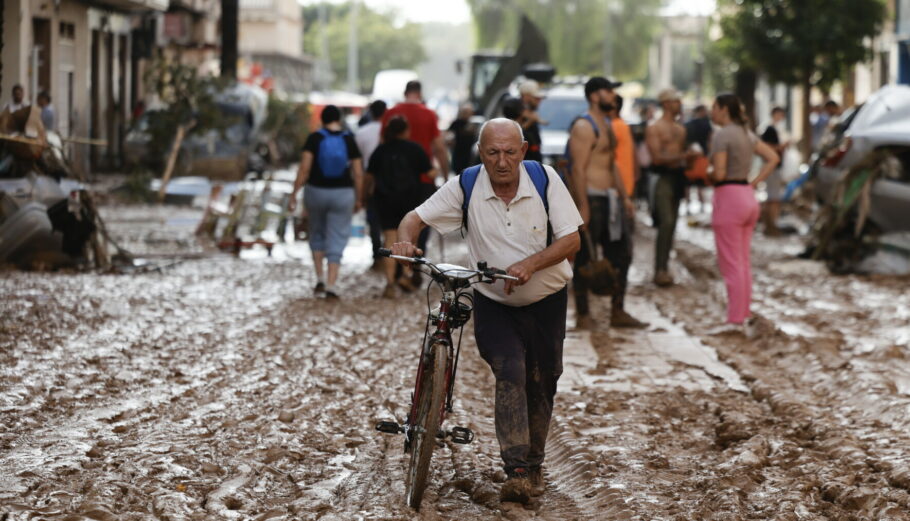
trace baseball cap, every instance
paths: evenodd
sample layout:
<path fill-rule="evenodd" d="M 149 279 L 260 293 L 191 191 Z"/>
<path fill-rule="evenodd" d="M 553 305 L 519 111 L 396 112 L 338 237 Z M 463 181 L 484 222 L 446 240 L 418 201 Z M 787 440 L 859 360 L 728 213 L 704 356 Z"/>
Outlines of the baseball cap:
<path fill-rule="evenodd" d="M 529 95 L 533 97 L 539 98 L 543 98 L 544 94 L 541 90 L 538 82 L 534 80 L 527 80 L 522 82 L 518 90 L 521 95 Z"/>
<path fill-rule="evenodd" d="M 615 82 L 603 77 L 597 76 L 589 79 L 585 84 L 584 90 L 586 98 L 590 96 L 590 94 L 599 90 L 604 89 L 612 90 L 622 85 L 622 82 Z"/>
<path fill-rule="evenodd" d="M 677 90 L 673 88 L 667 88 L 660 91 L 657 98 L 659 103 L 662 103 L 668 101 L 679 100 L 682 98 Z"/>

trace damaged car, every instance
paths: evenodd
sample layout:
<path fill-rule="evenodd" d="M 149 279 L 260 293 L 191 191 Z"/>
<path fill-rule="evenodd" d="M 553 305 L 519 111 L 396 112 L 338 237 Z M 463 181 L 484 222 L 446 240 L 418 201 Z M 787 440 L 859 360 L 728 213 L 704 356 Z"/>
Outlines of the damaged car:
<path fill-rule="evenodd" d="M 885 87 L 874 94 L 843 123 L 842 132 L 837 134 L 814 166 L 817 195 L 823 204 L 835 203 L 838 185 L 851 170 L 873 157 L 885 163 L 869 188 L 868 219 L 885 232 L 910 231 L 910 86 L 894 85 Z"/>

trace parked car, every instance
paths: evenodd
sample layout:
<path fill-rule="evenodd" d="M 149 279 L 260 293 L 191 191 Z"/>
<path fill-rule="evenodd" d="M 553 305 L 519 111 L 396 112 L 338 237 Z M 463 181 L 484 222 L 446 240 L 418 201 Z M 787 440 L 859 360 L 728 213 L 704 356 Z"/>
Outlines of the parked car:
<path fill-rule="evenodd" d="M 545 164 L 554 165 L 564 154 L 569 135 L 569 128 L 575 118 L 587 110 L 588 104 L 584 94 L 584 89 L 582 85 L 573 85 L 571 86 L 555 86 L 548 90 L 538 109 L 539 117 L 547 123 L 541 125 L 541 149 Z"/>
<path fill-rule="evenodd" d="M 890 174 L 877 180 L 872 186 L 869 219 L 885 231 L 910 231 L 910 87 L 899 85 L 885 87 L 875 93 L 856 111 L 842 117 L 841 128 L 835 128 L 831 141 L 813 165 L 817 194 L 822 203 L 832 202 L 837 182 L 851 169 L 879 149 L 888 151 L 893 163 L 888 170 Z"/>
<path fill-rule="evenodd" d="M 247 172 L 260 170 L 264 164 L 258 154 L 260 131 L 267 109 L 267 94 L 257 87 L 240 83 L 220 94 L 216 101 L 218 108 L 230 119 L 227 128 L 188 135 L 181 145 L 175 171 L 176 176 L 199 175 L 220 180 L 240 180 Z M 150 157 L 149 144 L 151 140 L 149 133 L 150 122 L 157 111 L 149 109 L 136 121 L 124 139 L 124 160 L 127 165 L 149 165 L 155 168 L 163 167 L 163 157 Z"/>

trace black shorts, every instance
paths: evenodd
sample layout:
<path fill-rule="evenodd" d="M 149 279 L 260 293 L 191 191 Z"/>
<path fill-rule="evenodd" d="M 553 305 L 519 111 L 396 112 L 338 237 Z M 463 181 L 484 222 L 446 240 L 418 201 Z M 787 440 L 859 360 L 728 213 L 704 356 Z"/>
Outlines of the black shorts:
<path fill-rule="evenodd" d="M 375 207 L 381 229 L 384 230 L 397 230 L 401 221 L 407 213 L 414 209 L 418 205 L 413 201 L 409 202 L 384 198 L 377 196 L 374 200 Z"/>

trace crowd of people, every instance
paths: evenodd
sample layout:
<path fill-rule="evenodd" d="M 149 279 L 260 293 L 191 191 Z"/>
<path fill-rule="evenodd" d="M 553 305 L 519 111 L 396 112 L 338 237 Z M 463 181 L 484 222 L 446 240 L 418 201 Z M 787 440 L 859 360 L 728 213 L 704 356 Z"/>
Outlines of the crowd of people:
<path fill-rule="evenodd" d="M 525 502 L 545 489 L 542 468 L 553 401 L 560 374 L 570 285 L 574 298 L 578 329 L 598 326 L 589 301 L 590 293 L 610 296 L 609 328 L 643 328 L 649 325 L 625 311 L 628 274 L 633 258 L 637 193 L 648 198 L 656 232 L 653 281 L 658 288 L 673 285 L 670 261 L 678 215 L 687 190 L 713 186 L 712 217 L 718 264 L 728 295 L 726 324 L 742 329 L 751 317 L 751 241 L 761 211 L 754 189 L 767 182 L 771 223 L 779 211 L 779 158 L 791 141 L 781 125 L 783 109 L 774 108 L 770 125 L 758 137 L 747 120 L 742 102 L 733 94 L 718 94 L 710 108 L 698 105 L 687 122 L 682 120 L 682 97 L 674 88 L 662 90 L 656 99 L 661 113 L 655 120 L 646 112 L 643 126 L 635 130 L 622 119 L 623 100 L 616 90 L 622 83 L 595 76 L 583 85 L 588 108 L 571 122 L 564 157 L 554 165 L 542 165 L 539 106 L 546 93 L 531 79 L 518 86 L 519 96 L 502 102 L 502 116 L 475 126 L 472 106 L 464 105 L 446 133 L 441 132 L 436 115 L 423 104 L 419 81 L 408 82 L 402 102 L 389 109 L 383 101 L 374 101 L 356 134 L 343 129 L 339 108 L 329 105 L 321 113 L 323 128 L 311 135 L 305 144 L 292 200 L 305 184 L 304 200 L 310 221 L 310 244 L 318 281 L 314 292 L 337 299 L 340 259 L 350 233 L 352 212 L 366 207 L 375 252 L 382 245 L 401 257 L 424 256 L 430 228 L 443 235 L 462 230 L 471 264 L 481 260 L 504 269 L 514 280 L 474 288 L 474 332 L 480 354 L 495 376 L 495 426 L 507 479 L 500 491 L 501 500 Z M 408 264 L 377 258 L 375 265 L 385 273 L 384 298 L 395 298 L 400 291 L 413 291 L 421 282 Z M 755 155 L 763 162 L 757 175 L 750 178 Z M 450 168 L 460 175 L 449 177 Z"/>
<path fill-rule="evenodd" d="M 572 122 L 564 157 L 554 165 L 573 197 L 583 220 L 580 251 L 574 258 L 573 292 L 578 328 L 594 328 L 598 320 L 590 314 L 591 281 L 582 269 L 594 263 L 607 264 L 608 288 L 594 288 L 596 293 L 610 295 L 612 307 L 608 318 L 610 327 L 642 328 L 648 325 L 627 313 L 624 305 L 628 273 L 633 257 L 636 197 L 647 199 L 656 233 L 652 280 L 658 288 L 674 285 L 669 262 L 680 209 L 694 192 L 705 209 L 704 186 L 713 185 L 712 218 L 720 270 L 729 289 L 729 323 L 741 324 L 747 319 L 751 280 L 749 254 L 751 236 L 762 215 L 766 234 L 777 235 L 783 187 L 779 160 L 793 143 L 783 125 L 787 111 L 774 106 L 768 123 L 757 137 L 746 120 L 739 100 L 731 95 L 719 95 L 711 108 L 698 104 L 684 121 L 681 94 L 671 88 L 660 91 L 654 104 L 645 104 L 640 108 L 641 122 L 631 127 L 622 117 L 624 100 L 615 90 L 622 84 L 600 76 L 586 82 L 584 92 L 589 108 Z M 307 185 L 304 201 L 309 216 L 311 248 L 317 276 L 316 293 L 332 299 L 340 296 L 337 284 L 341 256 L 349 237 L 352 213 L 365 207 L 374 256 L 374 268 L 383 273 L 387 282 L 381 297 L 394 298 L 401 292 L 412 292 L 422 284 L 420 273 L 378 256 L 379 247 L 389 247 L 399 240 L 398 226 L 408 211 L 423 203 L 448 179 L 450 170 L 458 174 L 478 161 L 478 125 L 473 121 L 474 107 L 466 102 L 446 132 L 440 130 L 437 115 L 424 104 L 420 81 L 410 81 L 405 88 L 403 101 L 390 108 L 381 99 L 371 103 L 355 132 L 345 128 L 338 107 L 328 106 L 321 113 L 323 128 L 311 134 L 304 147 L 294 194 Z M 527 146 L 522 160 L 543 162 L 539 107 L 546 94 L 537 81 L 527 79 L 517 86 L 518 96 L 501 102 L 501 116 L 516 123 Z M 813 136 L 837 115 L 839 108 L 832 100 L 814 112 Z M 765 162 L 759 175 L 748 181 L 754 154 Z M 768 196 L 760 209 L 752 190 L 762 183 Z M 429 228 L 422 229 L 416 247 L 426 252 Z"/>

